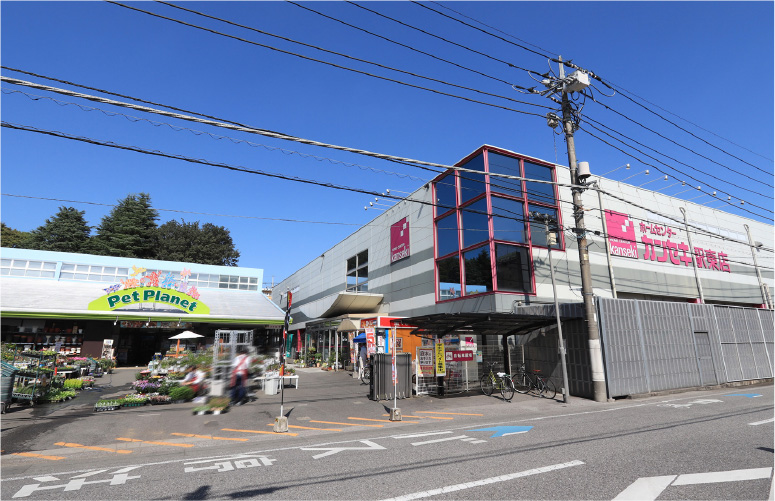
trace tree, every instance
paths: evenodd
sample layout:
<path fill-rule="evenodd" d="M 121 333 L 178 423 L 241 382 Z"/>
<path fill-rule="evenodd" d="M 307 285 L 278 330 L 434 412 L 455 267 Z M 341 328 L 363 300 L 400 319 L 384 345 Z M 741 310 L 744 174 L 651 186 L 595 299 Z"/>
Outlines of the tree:
<path fill-rule="evenodd" d="M 131 194 L 119 202 L 117 206 L 106 216 L 102 220 L 97 230 L 91 251 L 97 254 L 121 257 L 156 258 L 157 234 L 157 226 L 158 212 L 151 207 L 150 195 L 146 193 Z"/>
<path fill-rule="evenodd" d="M 9 227 L 4 223 L 0 223 L 0 246 L 14 248 L 27 248 L 28 244 L 26 241 L 31 237 L 31 233 L 18 230 Z"/>
<path fill-rule="evenodd" d="M 79 253 L 86 252 L 89 243 L 91 231 L 84 218 L 85 211 L 80 211 L 72 207 L 60 207 L 58 213 L 46 220 L 45 224 L 32 231 L 29 238 L 25 242 L 26 248 L 44 250 Z"/>
<path fill-rule="evenodd" d="M 189 222 L 172 220 L 160 226 L 158 231 L 159 241 L 157 258 L 162 260 L 177 261 L 217 265 L 236 266 L 239 258 L 240 254 L 235 248 L 229 230 L 224 227 L 206 223 L 200 228 L 198 222 Z"/>

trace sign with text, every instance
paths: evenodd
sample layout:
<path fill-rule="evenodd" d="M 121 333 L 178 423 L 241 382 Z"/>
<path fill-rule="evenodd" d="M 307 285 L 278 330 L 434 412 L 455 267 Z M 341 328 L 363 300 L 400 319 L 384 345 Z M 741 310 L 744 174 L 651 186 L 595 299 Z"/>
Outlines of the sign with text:
<path fill-rule="evenodd" d="M 418 348 L 417 351 L 418 371 L 418 375 L 423 376 L 433 375 L 434 367 L 434 350 L 427 348 Z"/>
<path fill-rule="evenodd" d="M 404 216 L 404 218 L 393 224 L 390 229 L 391 263 L 392 263 L 410 256 L 410 248 L 409 229 L 408 218 Z"/>
<path fill-rule="evenodd" d="M 642 260 L 652 261 L 687 267 L 695 263 L 697 268 L 731 273 L 727 254 L 713 249 L 694 247 L 694 257 L 688 244 L 679 240 L 679 232 L 669 226 L 645 221 L 635 224 L 629 215 L 612 211 L 606 210 L 605 214 L 608 230 L 611 255 L 637 259 L 641 259 L 637 243 L 643 244 Z M 640 238 L 636 237 L 636 228 L 640 234 Z"/>
<path fill-rule="evenodd" d="M 470 361 L 474 361 L 474 352 L 467 350 L 462 350 L 458 351 L 451 351 L 452 357 L 452 361 L 457 362 Z"/>
<path fill-rule="evenodd" d="M 435 345 L 435 368 L 436 376 L 446 376 L 446 361 L 445 346 L 442 340 L 438 339 Z"/>
<path fill-rule="evenodd" d="M 367 343 L 367 354 L 370 355 L 374 354 L 376 351 L 375 332 L 375 328 L 365 328 L 365 332 Z"/>

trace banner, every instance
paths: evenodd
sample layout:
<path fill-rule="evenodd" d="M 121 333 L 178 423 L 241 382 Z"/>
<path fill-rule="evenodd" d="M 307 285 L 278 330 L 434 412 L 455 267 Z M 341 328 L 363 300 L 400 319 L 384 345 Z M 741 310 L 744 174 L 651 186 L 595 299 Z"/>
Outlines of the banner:
<path fill-rule="evenodd" d="M 435 346 L 435 368 L 436 376 L 446 376 L 446 364 L 445 345 L 441 339 L 437 339 Z"/>
<path fill-rule="evenodd" d="M 286 341 L 290 320 L 290 315 L 292 303 L 292 292 L 288 291 L 287 294 L 287 308 L 284 322 L 283 333 L 283 346 L 286 347 Z M 281 359 L 280 376 L 284 376 L 285 352 L 283 351 L 281 355 Z M 283 386 L 281 383 L 281 388 Z"/>
<path fill-rule="evenodd" d="M 294 333 L 290 333 L 289 335 L 288 333 L 285 351 L 285 355 L 286 359 L 291 357 L 292 347 L 292 342 L 294 335 Z"/>
<path fill-rule="evenodd" d="M 375 330 L 374 328 L 366 328 L 365 331 L 367 343 L 367 354 L 370 355 L 376 353 L 376 349 Z"/>
<path fill-rule="evenodd" d="M 434 371 L 434 350 L 427 348 L 417 348 L 418 376 L 432 376 Z"/>

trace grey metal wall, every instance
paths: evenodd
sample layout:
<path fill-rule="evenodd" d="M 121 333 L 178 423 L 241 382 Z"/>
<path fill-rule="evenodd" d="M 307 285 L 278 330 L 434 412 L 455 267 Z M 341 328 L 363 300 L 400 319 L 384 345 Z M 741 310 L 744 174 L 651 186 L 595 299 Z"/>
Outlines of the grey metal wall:
<path fill-rule="evenodd" d="M 610 397 L 738 381 L 771 378 L 773 374 L 773 311 L 750 308 L 651 301 L 597 298 L 601 335 L 604 351 L 607 384 Z"/>
<path fill-rule="evenodd" d="M 394 387 L 392 380 L 392 362 L 390 354 L 381 353 L 377 353 L 372 356 L 372 379 L 370 383 L 372 386 L 372 399 L 377 400 L 388 400 L 394 398 L 394 389 L 396 398 L 402 399 L 405 398 L 410 398 L 412 394 L 411 373 L 411 355 L 408 353 L 402 353 L 396 354 L 397 383 Z"/>

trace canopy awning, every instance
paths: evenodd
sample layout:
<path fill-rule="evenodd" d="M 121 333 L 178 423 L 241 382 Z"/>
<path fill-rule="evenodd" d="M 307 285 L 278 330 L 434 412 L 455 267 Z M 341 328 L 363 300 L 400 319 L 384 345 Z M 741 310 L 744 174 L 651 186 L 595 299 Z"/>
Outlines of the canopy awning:
<path fill-rule="evenodd" d="M 365 333 L 362 333 L 353 338 L 353 342 L 358 343 L 362 343 L 366 342 L 366 337 Z"/>
<path fill-rule="evenodd" d="M 356 331 L 360 328 L 350 319 L 345 317 L 341 322 L 337 328 L 337 332 L 343 332 Z"/>
<path fill-rule="evenodd" d="M 335 317 L 346 314 L 361 313 L 371 313 L 376 312 L 376 309 L 383 298 L 383 294 L 376 294 L 356 292 L 339 292 L 333 301 L 323 313 L 319 315 L 319 318 L 328 318 Z"/>
<path fill-rule="evenodd" d="M 527 333 L 533 330 L 555 324 L 556 320 L 554 305 L 550 304 L 516 307 L 514 313 L 445 313 L 406 318 L 401 321 L 408 324 L 417 326 L 411 334 L 435 337 L 440 337 L 447 334 L 496 335 L 503 335 L 507 336 Z M 560 305 L 560 316 L 561 320 L 584 318 L 584 310 L 583 303 L 566 303 Z"/>

